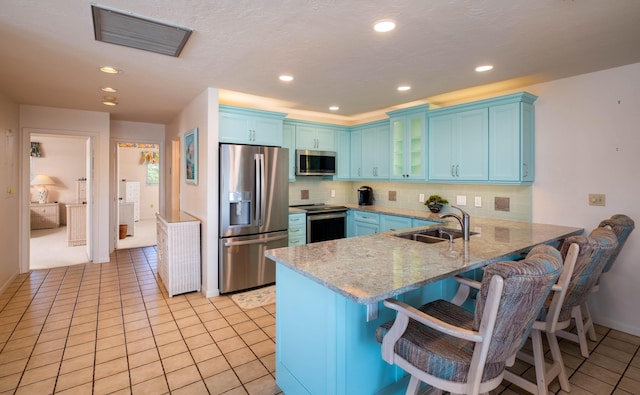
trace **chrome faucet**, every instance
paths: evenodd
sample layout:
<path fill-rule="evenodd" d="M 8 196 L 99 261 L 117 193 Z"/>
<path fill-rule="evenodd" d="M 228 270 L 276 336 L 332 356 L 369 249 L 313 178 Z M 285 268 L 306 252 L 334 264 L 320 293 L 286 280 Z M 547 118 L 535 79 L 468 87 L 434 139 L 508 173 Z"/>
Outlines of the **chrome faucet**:
<path fill-rule="evenodd" d="M 470 231 L 470 217 L 468 213 L 462 209 L 456 206 L 450 206 L 461 211 L 461 215 L 457 215 L 452 213 L 448 213 L 439 217 L 444 218 L 452 217 L 456 219 L 459 223 L 461 227 L 463 234 L 463 241 L 469 241 Z"/>

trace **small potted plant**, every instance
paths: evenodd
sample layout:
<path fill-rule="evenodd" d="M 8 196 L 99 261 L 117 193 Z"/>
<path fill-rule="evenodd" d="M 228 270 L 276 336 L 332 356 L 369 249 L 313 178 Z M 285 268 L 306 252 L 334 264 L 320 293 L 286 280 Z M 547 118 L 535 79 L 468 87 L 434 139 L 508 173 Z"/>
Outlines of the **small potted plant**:
<path fill-rule="evenodd" d="M 431 212 L 436 213 L 440 212 L 441 208 L 442 210 L 443 205 L 448 203 L 448 200 L 438 195 L 430 195 L 427 200 L 425 200 L 424 204 L 429 208 Z"/>

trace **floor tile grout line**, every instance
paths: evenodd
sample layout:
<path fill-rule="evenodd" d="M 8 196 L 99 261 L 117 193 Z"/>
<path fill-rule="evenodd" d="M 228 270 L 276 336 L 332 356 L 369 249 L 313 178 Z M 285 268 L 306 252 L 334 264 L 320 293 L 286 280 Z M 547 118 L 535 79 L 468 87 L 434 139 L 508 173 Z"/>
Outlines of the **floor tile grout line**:
<path fill-rule="evenodd" d="M 156 350 L 160 349 L 159 348 L 154 335 L 152 326 L 148 312 L 147 303 L 142 296 L 142 301 L 145 309 L 145 315 L 149 324 L 151 332 L 151 337 L 153 340 Z M 160 364 L 162 367 L 164 380 L 168 388 L 170 393 L 171 391 L 167 376 L 165 365 L 162 360 L 162 358 L 158 350 L 158 356 Z M 137 284 L 141 294 L 142 295 L 142 291 L 140 288 L 139 277 L 137 273 L 135 265 L 132 262 L 133 269 L 136 274 L 136 284 Z M 131 376 L 131 370 L 129 369 L 130 388 L 133 388 L 133 382 Z M 145 255 L 145 259 L 150 268 L 150 269 L 153 274 L 153 268 L 149 264 L 149 262 Z M 127 351 L 127 363 L 129 367 L 129 354 Z M 131 249 L 125 251 L 129 251 L 129 257 L 131 260 Z M 123 311 L 123 326 L 124 324 L 124 309 Z M 125 336 L 125 348 L 126 346 L 126 335 Z M 124 332 L 126 333 L 126 327 Z M 160 287 L 160 284 L 157 285 Z M 117 256 L 116 259 L 117 262 Z"/>

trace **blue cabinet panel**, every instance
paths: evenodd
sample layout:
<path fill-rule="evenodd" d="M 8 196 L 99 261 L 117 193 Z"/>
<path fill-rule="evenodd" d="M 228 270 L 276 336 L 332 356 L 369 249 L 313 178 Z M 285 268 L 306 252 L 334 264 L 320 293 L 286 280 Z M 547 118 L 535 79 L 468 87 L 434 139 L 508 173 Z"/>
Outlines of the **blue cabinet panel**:
<path fill-rule="evenodd" d="M 219 105 L 219 142 L 230 143 L 275 146 L 282 146 L 283 142 L 283 120 L 286 114 L 259 110 L 247 109 L 231 106 Z"/>

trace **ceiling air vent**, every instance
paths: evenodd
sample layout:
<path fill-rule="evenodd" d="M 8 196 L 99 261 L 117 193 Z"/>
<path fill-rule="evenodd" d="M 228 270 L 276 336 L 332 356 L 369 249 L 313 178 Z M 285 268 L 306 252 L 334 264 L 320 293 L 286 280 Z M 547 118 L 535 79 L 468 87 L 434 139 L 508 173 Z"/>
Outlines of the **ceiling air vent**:
<path fill-rule="evenodd" d="M 123 12 L 92 5 L 95 39 L 104 42 L 158 53 L 171 56 L 178 57 L 193 30 L 160 22 Z"/>

